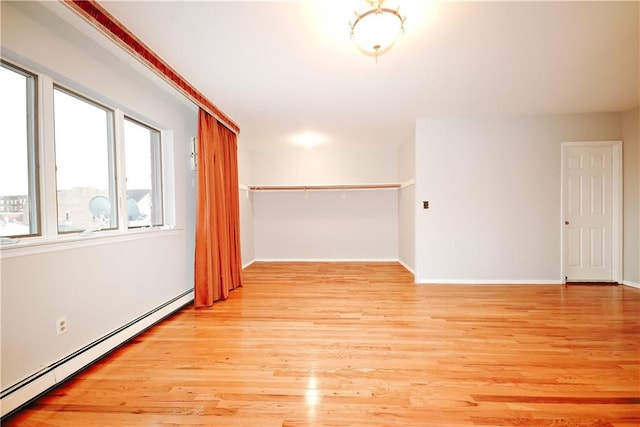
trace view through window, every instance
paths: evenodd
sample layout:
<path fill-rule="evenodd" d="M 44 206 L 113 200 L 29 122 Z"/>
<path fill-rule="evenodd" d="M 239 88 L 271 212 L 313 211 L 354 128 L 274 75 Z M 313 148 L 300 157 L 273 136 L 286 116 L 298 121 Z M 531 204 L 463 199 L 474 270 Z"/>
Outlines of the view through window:
<path fill-rule="evenodd" d="M 2 245 L 17 243 L 22 237 L 37 236 L 52 238 L 59 234 L 158 226 L 164 225 L 162 141 L 161 132 L 133 118 L 125 117 L 122 113 L 60 86 L 46 78 L 38 81 L 38 75 L 2 60 L 0 65 L 0 236 Z M 35 108 L 40 101 L 44 106 L 52 104 L 53 113 Z M 37 123 L 40 118 L 43 138 L 38 140 Z M 39 148 L 44 157 L 38 160 Z M 52 224 L 45 228 L 40 224 Z M 43 119 L 38 114 L 47 114 Z"/>
<path fill-rule="evenodd" d="M 37 183 L 35 167 L 35 76 L 3 63 L 0 70 L 0 237 L 33 235 L 39 233 L 39 223 L 37 207 Z"/>
<path fill-rule="evenodd" d="M 159 225 L 163 223 L 161 167 L 160 132 L 127 118 L 124 122 L 124 138 L 126 171 L 127 217 L 129 227 L 137 227 Z"/>
<path fill-rule="evenodd" d="M 82 231 L 88 229 L 106 229 L 117 228 L 117 217 L 114 168 L 113 114 L 110 110 L 55 87 L 54 92 L 54 115 L 56 167 L 58 232 Z"/>

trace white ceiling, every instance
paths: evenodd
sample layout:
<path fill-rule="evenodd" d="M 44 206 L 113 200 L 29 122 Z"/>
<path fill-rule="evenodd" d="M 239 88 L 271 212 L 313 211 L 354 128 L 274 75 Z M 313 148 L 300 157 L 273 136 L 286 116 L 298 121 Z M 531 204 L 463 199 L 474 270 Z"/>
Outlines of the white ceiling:
<path fill-rule="evenodd" d="M 289 137 L 308 129 L 325 135 L 334 146 L 399 144 L 411 137 L 416 119 L 434 116 L 503 115 L 624 111 L 639 105 L 639 2 L 430 2 L 422 0 L 397 0 L 406 18 L 406 33 L 391 50 L 376 60 L 361 53 L 350 41 L 348 23 L 353 17 L 353 9 L 365 1 L 336 1 L 133 1 L 100 1 L 104 7 L 241 126 L 240 144 L 256 150 L 287 146 Z"/>

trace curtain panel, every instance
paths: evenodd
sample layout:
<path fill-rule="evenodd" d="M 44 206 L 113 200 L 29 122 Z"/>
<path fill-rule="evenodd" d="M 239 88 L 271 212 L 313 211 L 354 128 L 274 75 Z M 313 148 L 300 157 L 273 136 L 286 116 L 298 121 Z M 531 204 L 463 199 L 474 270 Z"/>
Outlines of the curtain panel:
<path fill-rule="evenodd" d="M 197 210 L 196 216 L 195 265 L 194 283 L 195 293 L 195 304 L 197 308 L 211 306 L 215 301 L 228 298 L 230 291 L 242 285 L 241 271 L 242 267 L 240 254 L 238 169 L 237 164 L 237 136 L 206 111 L 200 108 L 198 122 Z"/>

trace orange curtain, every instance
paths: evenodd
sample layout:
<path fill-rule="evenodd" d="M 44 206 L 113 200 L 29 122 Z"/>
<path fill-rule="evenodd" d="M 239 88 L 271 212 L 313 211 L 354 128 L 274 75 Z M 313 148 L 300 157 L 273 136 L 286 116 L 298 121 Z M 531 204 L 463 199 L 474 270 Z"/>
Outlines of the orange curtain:
<path fill-rule="evenodd" d="M 200 108 L 198 124 L 198 166 L 197 170 L 198 184 L 197 197 L 194 286 L 195 290 L 195 307 L 211 306 L 214 301 L 228 298 L 230 290 L 241 286 L 241 275 L 239 201 L 237 157 L 237 136 L 204 110 Z"/>

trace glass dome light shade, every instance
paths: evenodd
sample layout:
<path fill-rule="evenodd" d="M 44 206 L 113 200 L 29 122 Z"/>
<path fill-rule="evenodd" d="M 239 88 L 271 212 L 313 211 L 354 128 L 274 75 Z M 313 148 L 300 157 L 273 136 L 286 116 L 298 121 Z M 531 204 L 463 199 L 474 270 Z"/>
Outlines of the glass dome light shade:
<path fill-rule="evenodd" d="M 359 16 L 352 26 L 351 37 L 361 50 L 368 54 L 377 55 L 389 49 L 394 43 L 399 35 L 404 30 L 403 25 L 404 21 L 397 10 L 385 8 L 376 8 L 368 11 Z"/>

